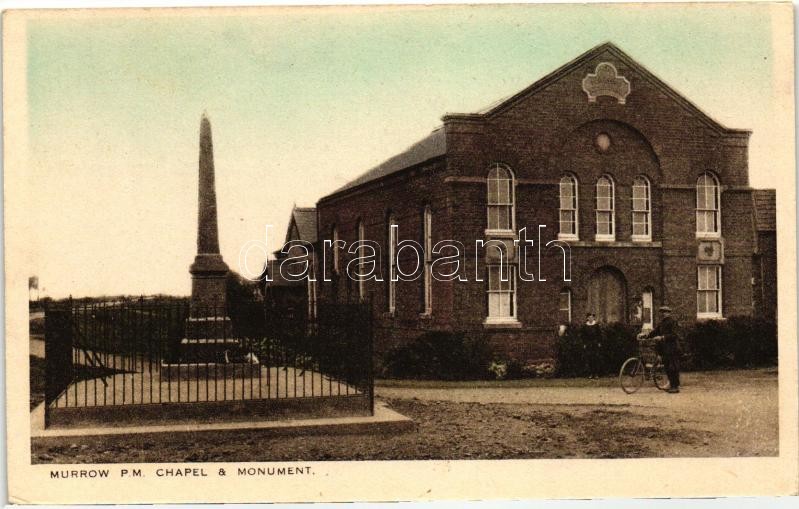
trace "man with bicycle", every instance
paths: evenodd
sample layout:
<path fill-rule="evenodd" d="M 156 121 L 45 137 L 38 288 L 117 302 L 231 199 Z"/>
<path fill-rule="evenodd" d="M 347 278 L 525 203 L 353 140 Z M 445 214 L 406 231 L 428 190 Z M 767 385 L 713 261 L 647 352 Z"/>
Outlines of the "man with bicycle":
<path fill-rule="evenodd" d="M 642 333 L 640 337 L 659 339 L 657 350 L 661 356 L 667 376 L 669 380 L 669 388 L 667 392 L 672 393 L 679 393 L 680 379 L 679 381 L 680 369 L 680 352 L 677 320 L 672 317 L 672 311 L 670 307 L 664 305 L 659 308 L 661 319 L 657 326 L 648 333 Z"/>

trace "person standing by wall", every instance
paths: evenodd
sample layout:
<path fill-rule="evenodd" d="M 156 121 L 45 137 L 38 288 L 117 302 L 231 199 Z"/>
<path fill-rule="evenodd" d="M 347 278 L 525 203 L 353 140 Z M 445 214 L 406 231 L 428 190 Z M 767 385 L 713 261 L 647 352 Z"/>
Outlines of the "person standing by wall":
<path fill-rule="evenodd" d="M 598 378 L 600 369 L 601 360 L 600 356 L 602 333 L 594 313 L 587 313 L 584 327 L 582 336 L 584 340 L 583 346 L 584 348 L 585 369 L 589 379 Z"/>

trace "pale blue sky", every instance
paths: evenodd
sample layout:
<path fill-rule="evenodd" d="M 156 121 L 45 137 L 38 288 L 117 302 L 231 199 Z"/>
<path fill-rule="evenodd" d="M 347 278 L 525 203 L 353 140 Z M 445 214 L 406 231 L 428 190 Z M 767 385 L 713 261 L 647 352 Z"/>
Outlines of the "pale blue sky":
<path fill-rule="evenodd" d="M 153 18 L 129 13 L 125 18 L 50 17 L 28 23 L 28 77 L 31 220 L 35 237 L 30 269 L 53 296 L 157 292 L 187 294 L 190 289 L 188 267 L 195 253 L 198 132 L 200 116 L 205 109 L 212 122 L 216 163 L 221 248 L 227 263 L 236 269 L 239 248 L 248 240 L 263 239 L 265 223 L 282 239 L 292 204 L 309 205 L 358 174 L 416 141 L 438 125 L 444 112 L 472 112 L 521 89 L 597 44 L 610 40 L 725 126 L 752 129 L 750 164 L 752 185 L 770 187 L 768 160 L 773 134 L 769 120 L 776 106 L 772 64 L 771 13 L 766 6 L 588 6 L 579 5 L 505 6 L 345 10 L 341 8 L 250 10 L 244 15 L 199 15 Z"/>

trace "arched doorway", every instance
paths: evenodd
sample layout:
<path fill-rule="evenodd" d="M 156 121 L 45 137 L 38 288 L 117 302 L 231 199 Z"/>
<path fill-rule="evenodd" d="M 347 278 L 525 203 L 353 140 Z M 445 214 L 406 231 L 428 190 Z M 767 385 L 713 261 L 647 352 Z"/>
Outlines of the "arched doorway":
<path fill-rule="evenodd" d="M 603 267 L 598 269 L 592 274 L 588 287 L 588 311 L 595 314 L 599 322 L 609 323 L 618 322 L 626 322 L 626 308 L 625 304 L 626 286 L 624 278 L 620 271 L 611 267 Z"/>

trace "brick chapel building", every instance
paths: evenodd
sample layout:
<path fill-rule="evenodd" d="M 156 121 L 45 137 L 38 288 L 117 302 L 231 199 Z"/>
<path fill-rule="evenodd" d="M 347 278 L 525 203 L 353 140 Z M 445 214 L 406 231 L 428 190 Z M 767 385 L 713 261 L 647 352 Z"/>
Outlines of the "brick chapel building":
<path fill-rule="evenodd" d="M 318 302 L 370 299 L 375 317 L 376 347 L 378 352 L 430 330 L 462 331 L 487 337 L 497 350 L 523 361 L 551 358 L 559 325 L 582 322 L 590 311 L 602 322 L 618 321 L 653 326 L 658 305 L 669 304 L 681 322 L 758 314 L 774 316 L 776 307 L 776 248 L 773 191 L 753 191 L 748 181 L 748 131 L 723 127 L 610 42 L 594 48 L 483 113 L 444 115 L 443 125 L 421 141 L 318 201 L 316 216 L 318 242 L 370 240 L 379 243 L 382 280 L 354 280 L 345 276 L 346 264 L 356 255 L 336 248 L 317 256 Z M 441 240 L 455 240 L 465 247 L 460 260 L 465 281 L 442 281 L 430 276 L 434 260 L 454 251 L 432 252 Z M 388 281 L 398 270 L 410 273 L 418 261 L 402 253 L 396 258 L 397 243 L 408 238 L 425 248 L 419 277 L 412 281 Z M 476 239 L 502 241 L 506 250 L 476 248 Z M 527 256 L 519 249 L 521 228 L 534 243 Z M 500 279 L 501 261 L 511 277 Z"/>

